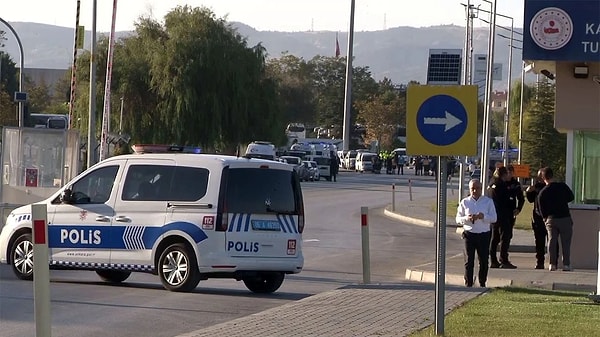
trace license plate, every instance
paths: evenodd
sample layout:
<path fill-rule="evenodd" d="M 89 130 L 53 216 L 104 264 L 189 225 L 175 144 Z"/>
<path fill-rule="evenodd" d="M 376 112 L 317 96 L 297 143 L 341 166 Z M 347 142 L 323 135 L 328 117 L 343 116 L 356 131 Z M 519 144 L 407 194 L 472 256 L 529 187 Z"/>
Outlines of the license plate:
<path fill-rule="evenodd" d="M 252 229 L 255 230 L 276 231 L 280 231 L 281 229 L 280 223 L 278 221 L 260 220 L 253 220 L 251 221 L 252 225 Z"/>

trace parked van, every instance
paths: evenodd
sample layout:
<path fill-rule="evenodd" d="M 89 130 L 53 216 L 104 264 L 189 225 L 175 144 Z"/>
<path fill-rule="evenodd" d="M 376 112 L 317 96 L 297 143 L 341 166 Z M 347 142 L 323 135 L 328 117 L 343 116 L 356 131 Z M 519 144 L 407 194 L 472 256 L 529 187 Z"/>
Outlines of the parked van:
<path fill-rule="evenodd" d="M 185 153 L 186 147 L 136 146 L 134 150 L 143 153 L 111 157 L 87 169 L 42 203 L 47 207 L 49 257 L 50 269 L 75 269 L 95 271 L 103 281 L 116 283 L 125 281 L 132 272 L 146 272 L 158 275 L 164 287 L 172 291 L 192 291 L 200 281 L 210 278 L 230 278 L 243 281 L 248 289 L 256 293 L 272 293 L 280 287 L 286 274 L 300 273 L 304 265 L 301 245 L 304 226 L 304 209 L 300 182 L 292 166 L 280 162 L 231 156 Z M 11 211 L 0 235 L 0 262 L 10 264 L 17 277 L 26 280 L 33 279 L 31 204 Z"/>

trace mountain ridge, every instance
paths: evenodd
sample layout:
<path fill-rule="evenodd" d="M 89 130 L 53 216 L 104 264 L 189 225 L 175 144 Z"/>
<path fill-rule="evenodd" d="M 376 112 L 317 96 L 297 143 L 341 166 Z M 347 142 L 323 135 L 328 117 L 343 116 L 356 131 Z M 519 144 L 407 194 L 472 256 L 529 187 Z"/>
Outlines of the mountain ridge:
<path fill-rule="evenodd" d="M 368 66 L 374 78 L 379 81 L 386 77 L 399 84 L 415 80 L 421 83 L 426 83 L 427 64 L 429 49 L 463 49 L 465 31 L 464 27 L 453 25 L 439 25 L 441 26 L 419 27 L 400 26 L 376 31 L 356 31 L 354 35 L 353 66 Z M 269 57 L 278 58 L 285 52 L 309 60 L 318 55 L 335 57 L 335 41 L 337 33 L 342 57 L 347 54 L 348 32 L 320 31 L 286 32 L 278 31 L 259 31 L 243 23 L 232 22 L 230 23 L 241 35 L 246 37 L 249 47 L 261 43 L 266 49 Z M 73 28 L 29 22 L 10 22 L 22 41 L 24 52 L 25 68 L 67 69 L 71 66 L 73 54 Z M 505 89 L 507 84 L 509 41 L 498 36 L 495 45 L 494 63 L 502 63 L 503 78 L 493 84 L 496 89 Z M 484 28 L 473 28 L 473 54 L 487 54 L 488 30 Z M 6 40 L 4 49 L 19 66 L 19 50 L 10 31 L 6 30 Z M 521 50 L 516 45 L 513 49 L 512 80 L 519 79 L 521 71 Z M 86 31 L 84 49 L 90 49 L 91 31 Z M 116 32 L 117 39 L 135 32 L 127 31 Z M 97 37 L 109 33 L 98 32 Z M 520 34 L 520 29 L 515 29 L 515 34 Z"/>

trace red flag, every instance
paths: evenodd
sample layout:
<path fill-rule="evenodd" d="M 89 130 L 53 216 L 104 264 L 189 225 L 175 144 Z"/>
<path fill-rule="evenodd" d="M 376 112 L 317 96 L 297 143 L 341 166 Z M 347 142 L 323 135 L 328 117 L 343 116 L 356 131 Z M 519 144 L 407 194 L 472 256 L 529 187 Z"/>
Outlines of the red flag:
<path fill-rule="evenodd" d="M 338 36 L 336 32 L 336 40 L 335 53 L 335 57 L 339 57 L 340 55 L 340 46 L 339 48 Z"/>

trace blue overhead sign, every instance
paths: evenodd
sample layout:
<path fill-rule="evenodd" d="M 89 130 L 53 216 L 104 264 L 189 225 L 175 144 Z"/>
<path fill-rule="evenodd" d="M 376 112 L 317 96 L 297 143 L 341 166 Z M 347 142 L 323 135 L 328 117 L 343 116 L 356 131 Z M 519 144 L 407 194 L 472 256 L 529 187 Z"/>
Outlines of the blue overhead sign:
<path fill-rule="evenodd" d="M 525 6 L 523 35 L 523 60 L 532 60 L 583 61 L 600 62 L 600 0 L 525 0 Z"/>

